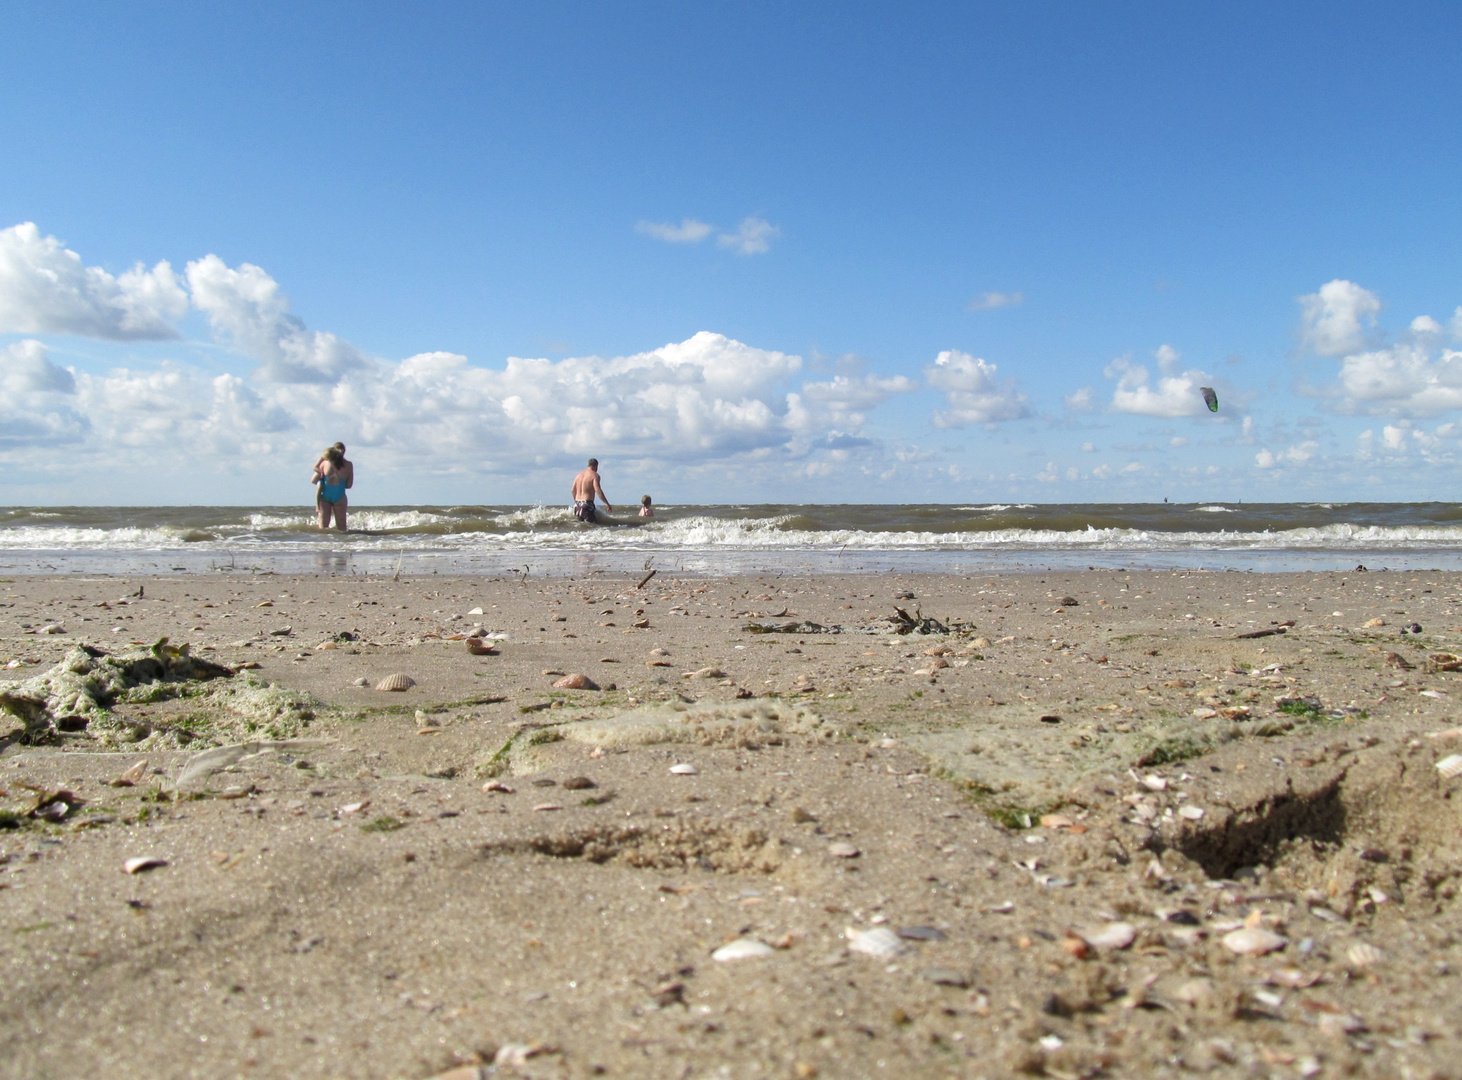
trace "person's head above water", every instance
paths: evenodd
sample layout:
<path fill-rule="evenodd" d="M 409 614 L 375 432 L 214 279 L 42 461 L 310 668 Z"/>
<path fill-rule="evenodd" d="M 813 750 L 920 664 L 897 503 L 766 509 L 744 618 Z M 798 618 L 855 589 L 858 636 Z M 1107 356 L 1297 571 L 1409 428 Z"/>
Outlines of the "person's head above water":
<path fill-rule="evenodd" d="M 597 470 L 599 463 L 597 458 L 589 458 L 586 466 L 590 469 Z"/>
<path fill-rule="evenodd" d="M 641 503 L 644 506 L 650 506 L 652 502 L 651 496 L 647 494 L 642 496 Z"/>

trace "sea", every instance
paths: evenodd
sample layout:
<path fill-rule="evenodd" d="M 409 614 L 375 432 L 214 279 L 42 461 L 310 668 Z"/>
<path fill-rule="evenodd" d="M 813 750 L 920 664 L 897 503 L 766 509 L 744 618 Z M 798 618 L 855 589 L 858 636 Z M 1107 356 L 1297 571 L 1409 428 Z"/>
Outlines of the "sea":
<path fill-rule="evenodd" d="M 315 528 L 312 507 L 17 507 L 0 510 L 0 574 L 76 574 L 297 573 L 383 575 L 579 576 L 640 571 L 712 576 L 748 573 L 978 573 L 1069 569 L 1188 569 L 1258 571 L 1462 569 L 1462 503 L 1239 503 L 1078 504 L 664 505 L 652 519 L 604 516 L 598 526 L 580 523 L 562 506 L 352 506 L 349 533 L 322 533 Z"/>

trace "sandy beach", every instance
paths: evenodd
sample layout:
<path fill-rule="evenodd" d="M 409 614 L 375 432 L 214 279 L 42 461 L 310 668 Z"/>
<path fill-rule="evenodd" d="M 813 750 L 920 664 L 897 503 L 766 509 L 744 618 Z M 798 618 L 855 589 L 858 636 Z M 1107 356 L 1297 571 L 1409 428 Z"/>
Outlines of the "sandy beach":
<path fill-rule="evenodd" d="M 1462 835 L 1459 719 L 1462 576 L 1445 572 L 1283 574 L 1095 571 L 977 576 L 526 577 L 212 575 L 16 577 L 2 583 L 0 730 L 0 1076 L 543 1077 L 1459 1076 Z M 400 692 L 375 688 L 396 673 L 414 683 Z M 599 689 L 554 688 L 576 674 Z"/>

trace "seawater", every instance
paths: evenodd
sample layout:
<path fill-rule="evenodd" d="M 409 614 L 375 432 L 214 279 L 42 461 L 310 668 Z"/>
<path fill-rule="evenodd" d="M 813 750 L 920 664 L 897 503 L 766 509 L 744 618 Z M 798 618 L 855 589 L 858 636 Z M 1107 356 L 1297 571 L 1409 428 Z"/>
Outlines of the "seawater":
<path fill-rule="evenodd" d="M 606 517 L 600 526 L 583 525 L 563 506 L 352 506 L 349 534 L 318 532 L 311 507 L 53 507 L 0 509 L 0 573 L 46 573 L 293 572 L 354 573 L 578 574 L 654 568 L 682 573 L 827 572 L 875 573 L 905 571 L 969 573 L 1056 568 L 1352 569 L 1359 562 L 1373 569 L 1462 569 L 1462 503 L 1000 504 L 981 505 L 670 505 L 657 507 L 655 518 Z"/>

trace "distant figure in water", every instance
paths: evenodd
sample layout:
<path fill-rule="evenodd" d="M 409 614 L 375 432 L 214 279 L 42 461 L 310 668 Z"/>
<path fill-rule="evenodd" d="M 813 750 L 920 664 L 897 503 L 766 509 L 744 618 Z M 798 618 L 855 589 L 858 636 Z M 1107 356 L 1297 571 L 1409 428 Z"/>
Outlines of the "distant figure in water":
<path fill-rule="evenodd" d="M 603 491 L 598 473 L 598 461 L 594 458 L 590 458 L 585 469 L 574 478 L 571 490 L 574 506 L 573 512 L 576 518 L 587 523 L 597 523 L 597 514 L 595 504 L 596 497 L 603 502 L 606 511 L 613 514 L 613 508 Z"/>
<path fill-rule="evenodd" d="M 329 530 L 333 518 L 337 530 L 343 532 L 347 530 L 347 503 L 346 490 L 353 486 L 353 464 L 344 457 L 345 448 L 344 443 L 338 442 L 325 450 L 315 465 L 311 482 L 318 485 L 317 504 L 318 529 Z"/>
<path fill-rule="evenodd" d="M 651 496 L 647 494 L 641 498 L 641 505 L 638 516 L 642 518 L 654 518 L 654 510 L 652 504 Z"/>

